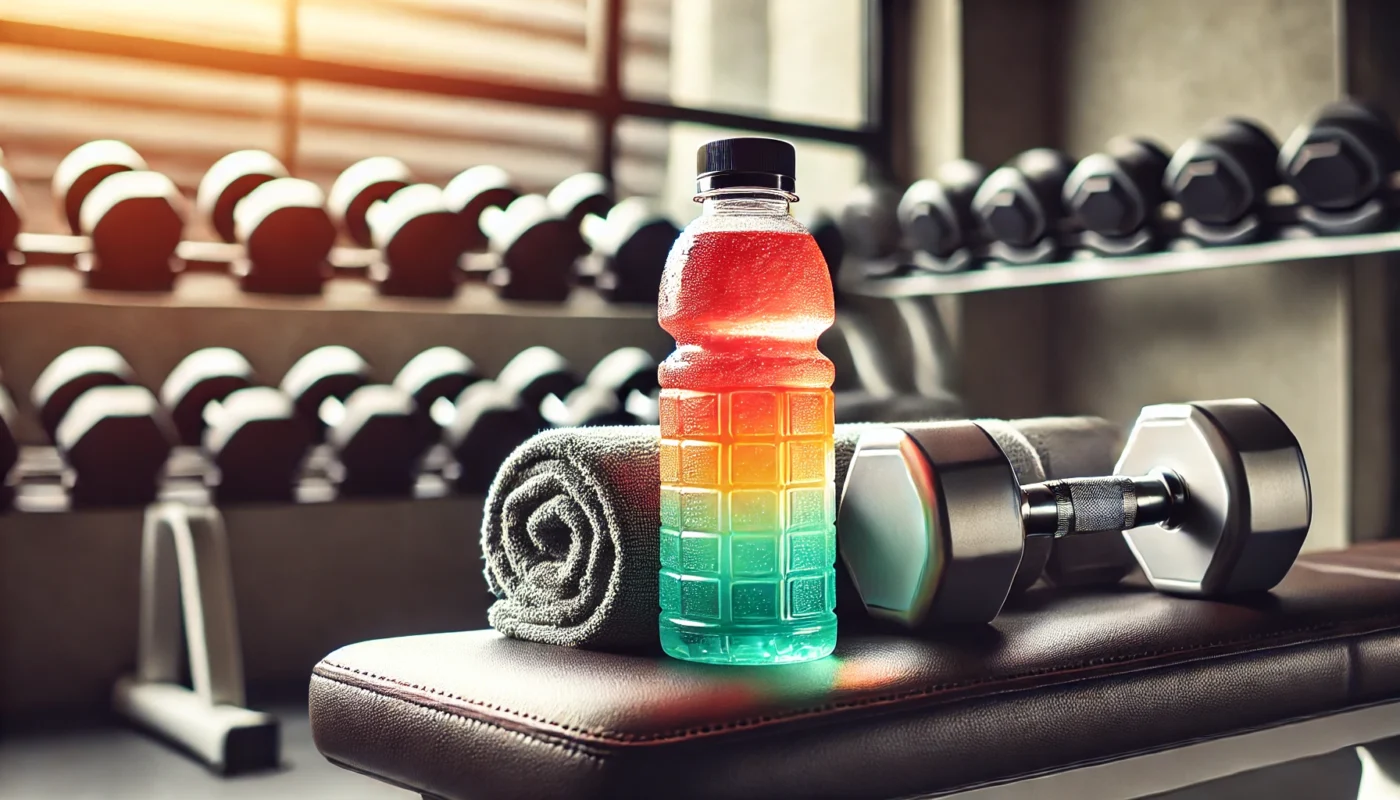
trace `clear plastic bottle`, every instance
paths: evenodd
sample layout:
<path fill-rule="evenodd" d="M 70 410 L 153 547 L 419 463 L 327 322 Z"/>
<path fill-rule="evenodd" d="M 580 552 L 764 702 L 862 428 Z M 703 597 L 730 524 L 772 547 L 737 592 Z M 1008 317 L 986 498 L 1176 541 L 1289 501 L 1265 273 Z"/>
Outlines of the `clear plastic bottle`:
<path fill-rule="evenodd" d="M 714 141 L 699 149 L 697 197 L 703 213 L 686 228 L 669 254 L 659 300 L 659 322 L 677 341 L 677 350 L 660 366 L 661 480 L 660 640 L 666 653 L 687 660 L 733 664 L 791 663 L 825 657 L 835 648 L 837 626 L 834 608 L 835 514 L 832 363 L 816 350 L 817 337 L 835 321 L 831 275 L 815 240 L 793 216 L 795 154 L 791 144 L 773 139 L 741 138 Z"/>

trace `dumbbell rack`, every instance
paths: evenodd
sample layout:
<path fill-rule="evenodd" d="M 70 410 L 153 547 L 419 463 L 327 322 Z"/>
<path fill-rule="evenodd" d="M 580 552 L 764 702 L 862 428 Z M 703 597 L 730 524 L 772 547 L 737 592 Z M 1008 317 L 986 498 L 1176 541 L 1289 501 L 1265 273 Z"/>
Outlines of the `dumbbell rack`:
<path fill-rule="evenodd" d="M 960 294 L 1199 271 L 1273 263 L 1365 255 L 1400 251 L 1400 231 L 1335 237 L 1296 236 L 1262 243 L 1210 248 L 1179 245 L 1177 249 L 1148 254 L 1113 258 L 1091 257 L 1056 263 L 1016 266 L 990 265 L 984 269 L 948 274 L 931 273 L 914 268 L 888 277 L 863 277 L 851 271 L 844 274 L 852 276 L 841 284 L 843 290 L 857 295 L 886 298 Z M 886 265 L 877 272 L 891 272 Z"/>

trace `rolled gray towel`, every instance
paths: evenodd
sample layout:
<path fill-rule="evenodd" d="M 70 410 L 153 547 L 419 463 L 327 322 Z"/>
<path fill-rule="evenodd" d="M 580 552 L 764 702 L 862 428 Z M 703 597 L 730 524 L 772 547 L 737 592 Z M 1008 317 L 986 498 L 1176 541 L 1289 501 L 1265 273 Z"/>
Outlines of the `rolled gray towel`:
<path fill-rule="evenodd" d="M 482 548 L 488 585 L 497 598 L 488 612 L 491 625 L 509 637 L 545 643 L 610 651 L 655 647 L 657 639 L 659 546 L 659 430 L 654 426 L 561 429 L 542 432 L 518 448 L 502 466 L 488 494 L 482 528 Z M 1098 418 L 1046 418 L 1011 422 L 988 422 L 985 426 L 1006 452 L 1023 482 L 1074 476 L 1057 471 L 1061 461 L 1104 473 L 1113 467 L 1111 456 L 1101 460 L 1099 454 L 1113 452 L 1122 434 L 1116 426 Z M 858 437 L 869 424 L 836 426 L 836 486 L 841 487 Z M 906 423 L 900 427 L 921 427 L 938 423 Z"/>

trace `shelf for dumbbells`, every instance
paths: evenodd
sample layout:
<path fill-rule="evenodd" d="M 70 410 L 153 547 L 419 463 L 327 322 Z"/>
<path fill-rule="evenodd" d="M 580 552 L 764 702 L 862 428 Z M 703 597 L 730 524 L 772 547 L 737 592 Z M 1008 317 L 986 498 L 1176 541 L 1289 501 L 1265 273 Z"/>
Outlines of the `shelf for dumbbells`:
<path fill-rule="evenodd" d="M 949 274 L 921 272 L 881 278 L 857 277 L 850 270 L 843 274 L 853 276 L 842 281 L 842 289 L 850 294 L 888 298 L 961 294 L 1200 271 L 1236 267 L 1395 252 L 1400 250 L 1400 231 L 1360 235 L 1328 237 L 1301 236 L 1253 244 L 1212 248 L 1186 247 L 1149 254 L 1113 258 L 1091 257 L 1050 264 L 1011 266 L 991 264 L 979 270 Z"/>

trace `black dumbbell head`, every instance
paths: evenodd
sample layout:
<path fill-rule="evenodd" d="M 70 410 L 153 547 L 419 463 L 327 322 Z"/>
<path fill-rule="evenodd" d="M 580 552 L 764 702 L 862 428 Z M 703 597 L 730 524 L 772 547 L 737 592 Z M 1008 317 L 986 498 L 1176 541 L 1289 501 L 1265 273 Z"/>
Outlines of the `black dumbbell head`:
<path fill-rule="evenodd" d="M 206 426 L 205 410 L 209 403 L 222 400 L 234 391 L 254 385 L 255 375 L 251 365 L 241 353 L 229 348 L 211 347 L 196 351 L 187 356 L 171 371 L 160 390 L 160 399 L 171 418 L 180 442 L 187 445 L 199 445 Z"/>
<path fill-rule="evenodd" d="M 977 222 L 972 213 L 972 202 L 978 189 L 986 177 L 986 169 L 976 162 L 960 159 L 941 165 L 935 178 L 917 181 L 907 189 L 898 206 L 897 213 L 904 240 L 911 250 L 924 252 L 936 258 L 945 258 L 974 242 Z"/>
<path fill-rule="evenodd" d="M 7 170 L 0 168 L 0 270 L 6 265 L 8 252 L 12 249 L 17 236 L 22 226 L 24 211 L 23 199 L 13 178 Z"/>
<path fill-rule="evenodd" d="M 118 172 L 147 169 L 147 163 L 128 144 L 114 140 L 97 140 L 82 145 L 70 152 L 60 163 L 54 173 L 52 193 L 60 205 L 60 209 L 72 232 L 82 234 L 80 213 L 84 201 L 93 188 L 106 178 Z"/>
<path fill-rule="evenodd" d="M 566 223 L 571 231 L 579 233 L 582 220 L 590 214 L 602 217 L 607 215 L 614 204 L 612 184 L 602 175 L 595 173 L 579 173 L 566 178 L 553 188 L 546 198 L 552 212 Z M 574 242 L 578 255 L 586 254 L 588 248 L 581 234 L 576 234 Z"/>
<path fill-rule="evenodd" d="M 455 292 L 463 248 L 458 217 L 447 209 L 442 189 L 426 184 L 417 184 L 400 189 L 386 200 L 371 207 L 367 217 L 372 235 L 373 246 L 380 251 L 383 273 L 377 276 L 380 292 L 386 295 L 448 297 Z"/>
<path fill-rule="evenodd" d="M 273 154 L 260 150 L 244 150 L 228 154 L 217 161 L 202 178 L 196 193 L 196 212 L 203 218 L 209 220 L 217 235 L 227 242 L 235 241 L 235 210 L 240 201 L 256 188 L 269 181 L 289 176 L 285 167 Z"/>
<path fill-rule="evenodd" d="M 1157 207 L 1166 199 L 1161 182 L 1170 158 L 1156 143 L 1144 139 L 1120 137 L 1110 141 L 1104 152 L 1093 154 L 1080 161 L 1066 180 L 1062 198 L 1068 213 L 1085 229 L 1106 236 L 1127 236 L 1146 225 Z"/>
<path fill-rule="evenodd" d="M 872 259 L 892 255 L 898 247 L 900 238 L 897 212 L 901 192 L 886 184 L 875 184 L 863 183 L 853 189 L 841 211 L 840 226 L 848 251 L 861 258 Z"/>
<path fill-rule="evenodd" d="M 599 361 L 589 373 L 585 381 L 586 385 L 603 387 L 613 392 L 620 402 L 624 404 L 633 391 L 649 396 L 659 391 L 658 362 L 650 353 L 640 347 L 624 347 L 613 351 Z"/>
<path fill-rule="evenodd" d="M 319 432 L 325 427 L 320 415 L 321 406 L 330 397 L 343 401 L 355 390 L 369 383 L 370 377 L 369 365 L 357 352 L 345 346 L 331 345 L 315 349 L 302 357 L 285 374 L 280 387 L 296 406 L 300 415 Z"/>
<path fill-rule="evenodd" d="M 406 364 L 394 379 L 393 386 L 414 398 L 416 414 L 426 418 L 431 412 L 432 406 L 441 399 L 454 400 L 468 386 L 483 378 L 471 359 L 457 349 L 446 346 L 437 346 L 421 352 Z"/>
<path fill-rule="evenodd" d="M 1255 123 L 1246 120 L 1231 118 L 1211 124 L 1199 137 L 1187 141 L 1174 154 L 1164 175 L 1164 188 L 1181 206 L 1184 216 L 1212 226 L 1234 224 L 1265 202 L 1267 190 L 1278 182 L 1277 172 L 1278 148 L 1271 135 Z"/>
<path fill-rule="evenodd" d="M 681 230 L 649 200 L 634 197 L 626 199 L 612 208 L 604 219 L 596 216 L 584 220 L 582 231 L 589 246 L 605 260 L 605 273 L 599 280 L 599 289 L 607 299 L 617 302 L 635 302 L 656 303 L 663 271 L 670 251 Z"/>
<path fill-rule="evenodd" d="M 81 231 L 92 240 L 93 267 L 87 276 L 88 285 L 94 288 L 139 291 L 167 291 L 173 283 L 174 271 L 171 260 L 181 239 L 184 225 L 184 199 L 172 181 L 164 175 L 149 171 L 125 171 L 111 175 L 95 186 L 83 202 L 79 216 Z"/>
<path fill-rule="evenodd" d="M 336 454 L 340 469 L 339 489 L 343 495 L 410 495 L 416 483 L 418 466 L 431 440 L 425 436 L 415 416 L 415 404 L 412 396 L 392 386 L 366 385 L 356 390 L 344 400 L 344 417 L 328 429 L 326 439 Z"/>
<path fill-rule="evenodd" d="M 1319 208 L 1333 210 L 1352 208 L 1365 202 L 1383 189 L 1391 173 L 1400 168 L 1400 137 L 1391 118 L 1383 110 L 1355 100 L 1344 100 L 1325 106 L 1295 130 L 1281 148 L 1278 162 L 1280 175 L 1297 193 L 1301 202 Z"/>
<path fill-rule="evenodd" d="M 985 234 L 990 238 L 1015 247 L 1031 247 L 1053 231 L 1064 215 L 1062 192 L 1072 164 L 1062 152 L 1048 148 L 1036 148 L 1022 153 L 1006 165 L 991 173 L 980 186 L 974 197 L 973 209 Z"/>
<path fill-rule="evenodd" d="M 353 242 L 362 247 L 374 247 L 366 215 L 375 202 L 387 199 L 395 192 L 410 184 L 411 172 L 401 160 L 385 156 L 365 159 L 352 165 L 339 175 L 331 189 L 327 204 L 333 220 L 342 228 Z"/>
<path fill-rule="evenodd" d="M 557 416 L 546 416 L 556 427 L 594 427 L 638 424 L 638 419 L 626 410 L 624 405 L 608 387 L 584 384 L 571 392 L 558 407 Z"/>
<path fill-rule="evenodd" d="M 520 352 L 505 365 L 498 375 L 495 384 L 519 399 L 520 405 L 529 412 L 536 413 L 543 399 L 551 394 L 562 399 L 583 383 L 563 356 L 549 347 L 533 346 Z"/>
<path fill-rule="evenodd" d="M 154 500 L 158 492 L 159 480 L 176 436 L 156 398 L 148 389 L 140 386 L 99 386 L 84 393 L 76 400 L 56 431 L 55 443 L 71 473 L 71 498 L 75 506 L 142 505 Z"/>
<path fill-rule="evenodd" d="M 52 440 L 60 423 L 74 403 L 82 394 L 96 387 L 135 384 L 134 371 L 123 357 L 111 348 L 99 346 L 84 346 L 68 350 L 52 361 L 38 376 L 31 389 L 31 402 L 38 411 L 41 425 Z"/>
<path fill-rule="evenodd" d="M 467 493 L 484 493 L 490 486 L 500 466 L 513 451 L 538 431 L 538 416 L 522 407 L 515 393 L 504 390 L 492 381 L 480 381 L 470 386 L 457 398 L 455 419 L 444 431 L 444 442 L 453 453 L 460 470 L 456 481 L 460 491 Z"/>
<path fill-rule="evenodd" d="M 241 277 L 243 287 L 246 291 L 297 294 L 319 293 L 327 276 L 327 259 L 336 239 L 335 226 L 326 210 L 324 194 L 315 183 L 297 178 L 277 178 L 261 184 L 238 203 L 234 216 L 236 240 L 245 246 L 247 260 L 246 271 Z"/>
<path fill-rule="evenodd" d="M 489 207 L 504 209 L 511 205 L 520 194 L 509 175 L 497 166 L 481 165 L 466 170 L 454 177 L 444 188 L 444 197 L 449 209 L 458 215 L 463 249 L 468 252 L 484 252 L 488 245 L 488 236 L 480 226 L 481 214 Z"/>
<path fill-rule="evenodd" d="M 272 387 L 250 387 L 235 391 L 222 400 L 204 433 L 203 448 L 216 469 L 217 483 L 214 489 L 217 502 L 286 502 L 294 499 L 296 483 L 302 463 L 313 444 L 312 428 L 299 415 L 291 398 Z"/>
<path fill-rule="evenodd" d="M 483 225 L 489 236 L 491 251 L 499 255 L 502 268 L 491 279 L 503 298 L 510 299 L 560 302 L 568 297 L 576 252 L 569 244 L 571 235 L 567 224 L 554 215 L 544 197 L 537 195 L 525 195 L 516 199 L 503 211 L 483 219 Z"/>

